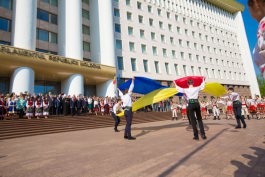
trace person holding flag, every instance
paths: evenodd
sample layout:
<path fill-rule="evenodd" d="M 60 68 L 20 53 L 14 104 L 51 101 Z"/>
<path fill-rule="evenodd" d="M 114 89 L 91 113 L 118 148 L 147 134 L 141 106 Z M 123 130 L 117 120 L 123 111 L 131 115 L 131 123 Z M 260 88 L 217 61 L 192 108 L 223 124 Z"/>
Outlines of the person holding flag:
<path fill-rule="evenodd" d="M 135 140 L 136 138 L 132 136 L 131 135 L 131 127 L 133 115 L 132 108 L 132 93 L 134 86 L 134 82 L 135 78 L 133 76 L 128 92 L 126 93 L 124 95 L 120 89 L 118 89 L 119 93 L 119 97 L 120 96 L 123 103 L 123 106 L 125 110 L 124 115 L 125 115 L 126 123 L 124 138 L 125 139 L 131 140 Z"/>
<path fill-rule="evenodd" d="M 204 89 L 205 85 L 205 79 L 204 77 L 198 78 L 197 77 L 196 82 L 198 82 L 198 79 L 202 80 L 201 84 L 198 86 L 194 86 L 194 81 L 193 77 L 189 77 L 191 78 L 187 78 L 185 85 L 187 84 L 188 86 L 188 88 L 184 88 L 184 86 L 178 86 L 178 82 L 176 80 L 175 83 L 176 88 L 179 92 L 183 93 L 188 101 L 188 107 L 187 107 L 193 130 L 194 136 L 193 140 L 199 140 L 197 125 L 197 121 L 198 122 L 202 139 L 207 139 L 207 136 L 206 138 L 204 127 L 201 114 L 200 104 L 198 100 L 199 92 Z M 195 116 L 196 113 L 196 118 Z"/>

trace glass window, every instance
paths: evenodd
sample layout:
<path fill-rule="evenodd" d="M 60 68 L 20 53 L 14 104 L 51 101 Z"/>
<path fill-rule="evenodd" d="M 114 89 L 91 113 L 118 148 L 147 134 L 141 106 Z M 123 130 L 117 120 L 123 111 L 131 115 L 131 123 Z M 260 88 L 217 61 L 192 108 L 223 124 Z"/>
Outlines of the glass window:
<path fill-rule="evenodd" d="M 117 57 L 118 63 L 118 69 L 120 70 L 124 70 L 123 57 L 119 56 Z"/>
<path fill-rule="evenodd" d="M 57 26 L 57 15 L 51 14 L 50 15 L 50 21 L 52 24 L 56 24 Z"/>
<path fill-rule="evenodd" d="M 126 0 L 126 5 L 130 5 L 131 0 L 130 2 L 130 0 Z"/>
<path fill-rule="evenodd" d="M 34 91 L 37 95 L 39 93 L 48 94 L 50 92 L 53 94 L 59 94 L 61 90 L 61 84 L 60 82 L 44 81 L 36 80 L 35 83 L 34 87 Z"/>
<path fill-rule="evenodd" d="M 186 65 L 183 65 L 183 67 L 184 75 L 187 76 L 188 74 L 186 69 Z"/>
<path fill-rule="evenodd" d="M 49 32 L 45 30 L 39 29 L 37 29 L 37 39 L 40 40 L 44 41 L 49 42 Z"/>
<path fill-rule="evenodd" d="M 128 27 L 128 35 L 133 35 L 133 27 Z"/>
<path fill-rule="evenodd" d="M 90 27 L 85 25 L 82 26 L 83 34 L 88 35 L 90 35 Z"/>
<path fill-rule="evenodd" d="M 167 63 L 165 63 L 165 67 L 167 75 L 168 74 L 170 74 L 169 68 L 169 64 Z"/>
<path fill-rule="evenodd" d="M 159 26 L 162 30 L 163 28 L 163 22 L 159 21 Z"/>
<path fill-rule="evenodd" d="M 131 63 L 132 71 L 136 71 L 136 59 L 135 58 L 131 58 Z"/>
<path fill-rule="evenodd" d="M 132 20 L 132 13 L 128 12 L 127 13 L 127 20 Z"/>
<path fill-rule="evenodd" d="M 141 47 L 142 53 L 144 53 L 145 55 L 146 51 L 146 45 L 142 44 Z"/>
<path fill-rule="evenodd" d="M 8 9 L 12 9 L 12 0 L 0 0 L 0 7 L 2 7 Z"/>
<path fill-rule="evenodd" d="M 142 3 L 138 2 L 137 3 L 137 8 L 141 10 L 142 8 Z"/>
<path fill-rule="evenodd" d="M 172 57 L 175 58 L 176 58 L 176 54 L 175 50 L 172 50 Z"/>
<path fill-rule="evenodd" d="M 143 38 L 145 37 L 145 31 L 144 30 L 140 30 L 140 37 Z"/>
<path fill-rule="evenodd" d="M 180 52 L 181 58 L 184 59 L 184 52 Z"/>
<path fill-rule="evenodd" d="M 48 12 L 41 9 L 38 9 L 37 12 L 37 18 L 41 20 L 49 22 L 49 13 Z"/>
<path fill-rule="evenodd" d="M 159 62 L 157 61 L 153 62 L 155 63 L 155 69 L 156 73 L 160 73 L 159 66 Z"/>
<path fill-rule="evenodd" d="M 84 9 L 82 9 L 82 17 L 88 20 L 89 20 L 90 17 L 89 12 L 90 11 L 88 11 Z"/>
<path fill-rule="evenodd" d="M 167 17 L 169 20 L 170 16 L 170 12 L 167 12 Z"/>
<path fill-rule="evenodd" d="M 57 34 L 55 33 L 50 32 L 50 42 L 53 43 L 57 44 Z"/>
<path fill-rule="evenodd" d="M 11 21 L 7 19 L 3 18 L 0 17 L 0 30 L 1 30 L 9 32 L 11 31 Z"/>
<path fill-rule="evenodd" d="M 82 0 L 82 2 L 88 5 L 89 5 L 89 0 Z"/>
<path fill-rule="evenodd" d="M 157 55 L 157 47 L 152 46 L 154 47 L 152 47 L 153 55 Z"/>
<path fill-rule="evenodd" d="M 150 18 L 149 21 L 149 25 L 152 26 L 153 26 L 153 19 Z"/>
<path fill-rule="evenodd" d="M 156 36 L 154 32 L 151 32 L 151 39 L 154 40 L 156 39 Z"/>
<path fill-rule="evenodd" d="M 138 15 L 140 16 L 138 16 L 139 23 L 143 23 L 143 16 Z"/>
<path fill-rule="evenodd" d="M 163 50 L 163 56 L 166 57 L 167 57 L 167 51 L 164 47 L 162 50 Z"/>
<path fill-rule="evenodd" d="M 9 42 L 0 40 L 0 44 L 7 45 L 11 45 L 11 43 Z"/>
<path fill-rule="evenodd" d="M 121 33 L 119 32 L 121 32 L 121 28 L 120 24 L 115 24 L 115 32 Z"/>
<path fill-rule="evenodd" d="M 88 42 L 83 41 L 83 50 L 89 52 L 90 52 L 90 43 Z"/>
<path fill-rule="evenodd" d="M 148 60 L 143 60 L 144 70 L 145 72 L 149 72 L 148 67 Z"/>
<path fill-rule="evenodd" d="M 135 46 L 133 42 L 129 42 L 129 47 L 131 52 L 134 52 L 135 50 Z"/>
<path fill-rule="evenodd" d="M 161 42 L 165 42 L 165 36 L 163 35 L 161 35 Z"/>
<path fill-rule="evenodd" d="M 196 75 L 194 70 L 194 66 L 191 66 L 191 69 L 192 75 Z"/>
<path fill-rule="evenodd" d="M 120 17 L 120 13 L 119 9 L 114 8 L 114 16 L 116 17 Z"/>
<path fill-rule="evenodd" d="M 157 9 L 158 16 L 161 16 L 161 9 Z"/>
<path fill-rule="evenodd" d="M 148 5 L 148 12 L 151 13 L 152 13 L 152 6 Z"/>
<path fill-rule="evenodd" d="M 122 41 L 120 40 L 116 40 L 116 49 L 122 49 Z"/>
<path fill-rule="evenodd" d="M 57 7 L 58 5 L 58 0 L 50 0 L 50 4 L 53 6 Z"/>

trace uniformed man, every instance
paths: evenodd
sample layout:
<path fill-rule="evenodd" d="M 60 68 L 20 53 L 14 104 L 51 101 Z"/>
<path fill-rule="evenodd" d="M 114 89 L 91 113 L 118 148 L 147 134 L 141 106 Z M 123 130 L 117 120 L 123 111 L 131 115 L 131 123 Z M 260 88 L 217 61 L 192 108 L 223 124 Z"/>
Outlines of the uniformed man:
<path fill-rule="evenodd" d="M 125 111 L 124 115 L 126 120 L 126 124 L 124 138 L 130 140 L 135 140 L 136 138 L 132 136 L 131 135 L 131 127 L 133 115 L 132 110 L 132 93 L 134 86 L 134 78 L 133 76 L 131 84 L 127 93 L 125 94 L 123 94 L 118 88 L 119 93 L 119 97 L 120 96 L 123 103 L 123 108 L 124 106 Z"/>
<path fill-rule="evenodd" d="M 205 136 L 204 126 L 202 120 L 200 105 L 198 99 L 198 95 L 200 91 L 204 89 L 205 85 L 205 78 L 204 78 L 200 86 L 196 87 L 193 86 L 194 82 L 191 78 L 187 82 L 189 88 L 182 88 L 177 85 L 176 84 L 176 88 L 179 92 L 183 93 L 188 101 L 188 108 L 187 108 L 191 122 L 193 128 L 194 136 L 193 140 L 197 140 L 199 139 L 197 127 L 197 122 L 198 122 L 202 139 L 207 139 L 206 134 Z M 196 118 L 195 116 L 196 113 Z M 197 121 L 196 119 L 197 116 Z"/>

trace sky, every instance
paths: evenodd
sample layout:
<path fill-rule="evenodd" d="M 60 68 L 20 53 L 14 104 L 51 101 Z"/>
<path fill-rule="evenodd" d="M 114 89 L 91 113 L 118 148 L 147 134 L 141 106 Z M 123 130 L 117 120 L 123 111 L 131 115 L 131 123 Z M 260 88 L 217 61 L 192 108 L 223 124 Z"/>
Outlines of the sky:
<path fill-rule="evenodd" d="M 246 32 L 248 40 L 251 54 L 255 46 L 257 39 L 256 33 L 257 35 L 258 22 L 251 17 L 247 6 L 247 0 L 236 0 L 241 3 L 245 6 L 245 10 L 242 15 L 243 15 L 244 25 L 245 23 Z M 258 74 L 260 73 L 258 68 L 257 68 L 255 64 L 254 63 L 256 73 Z"/>

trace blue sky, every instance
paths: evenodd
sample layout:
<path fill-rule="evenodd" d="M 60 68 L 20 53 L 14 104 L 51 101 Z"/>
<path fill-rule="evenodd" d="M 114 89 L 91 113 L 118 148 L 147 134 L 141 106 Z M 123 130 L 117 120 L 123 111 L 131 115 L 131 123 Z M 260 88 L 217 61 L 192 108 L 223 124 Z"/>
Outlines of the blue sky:
<path fill-rule="evenodd" d="M 247 0 L 236 0 L 239 2 L 245 5 L 245 11 L 243 13 L 243 17 L 246 30 L 248 40 L 251 52 L 251 54 L 255 46 L 257 40 L 256 33 L 257 35 L 258 22 L 255 20 L 250 16 L 249 11 L 247 5 Z M 260 74 L 259 73 L 259 70 L 254 63 L 256 73 Z"/>

